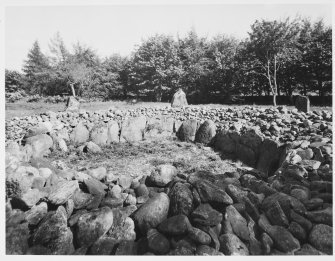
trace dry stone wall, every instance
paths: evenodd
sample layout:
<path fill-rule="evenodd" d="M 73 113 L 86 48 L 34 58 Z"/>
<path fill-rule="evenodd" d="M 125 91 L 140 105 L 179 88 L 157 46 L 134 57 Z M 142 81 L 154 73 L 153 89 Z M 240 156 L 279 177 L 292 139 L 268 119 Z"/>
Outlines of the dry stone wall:
<path fill-rule="evenodd" d="M 6 254 L 93 254 L 140 255 L 144 254 L 171 255 L 274 255 L 284 254 L 307 255 L 332 254 L 332 130 L 331 113 L 323 111 L 307 113 L 277 109 L 257 109 L 250 107 L 242 110 L 190 108 L 159 110 L 145 109 L 122 112 L 116 111 L 93 113 L 52 113 L 7 121 L 6 170 Z M 159 165 L 148 177 L 144 176 L 137 179 L 111 176 L 104 167 L 81 172 L 53 165 L 45 158 L 51 150 L 67 150 L 76 149 L 85 152 L 102 153 L 105 146 L 120 142 L 139 142 L 143 140 L 160 139 L 171 136 L 187 142 L 198 142 L 216 149 L 226 156 L 241 160 L 250 167 L 240 167 L 235 173 L 220 173 L 198 172 L 187 175 L 180 175 L 175 167 L 170 165 Z M 19 129 L 24 134 L 23 145 L 11 140 L 17 138 L 12 133 Z"/>

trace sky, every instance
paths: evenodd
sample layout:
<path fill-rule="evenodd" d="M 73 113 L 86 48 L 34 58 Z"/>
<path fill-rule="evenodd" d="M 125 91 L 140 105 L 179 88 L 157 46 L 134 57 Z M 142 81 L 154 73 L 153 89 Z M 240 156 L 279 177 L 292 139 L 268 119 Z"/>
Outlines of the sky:
<path fill-rule="evenodd" d="M 297 15 L 304 17 L 310 17 L 313 21 L 322 17 L 327 25 L 331 25 L 332 21 L 331 14 L 332 6 L 325 4 L 262 4 L 243 5 L 224 4 L 220 5 L 153 5 L 103 6 L 6 6 L 5 11 L 5 67 L 9 69 L 20 70 L 34 41 L 38 40 L 43 53 L 49 54 L 49 44 L 54 35 L 59 32 L 68 48 L 72 51 L 72 45 L 78 41 L 95 50 L 99 56 L 104 57 L 117 53 L 128 56 L 142 40 L 157 33 L 167 34 L 176 37 L 177 35 L 184 36 L 192 27 L 198 35 L 210 37 L 220 34 L 230 35 L 241 39 L 247 37 L 250 26 L 256 19 L 283 19 L 288 16 L 293 17 Z"/>

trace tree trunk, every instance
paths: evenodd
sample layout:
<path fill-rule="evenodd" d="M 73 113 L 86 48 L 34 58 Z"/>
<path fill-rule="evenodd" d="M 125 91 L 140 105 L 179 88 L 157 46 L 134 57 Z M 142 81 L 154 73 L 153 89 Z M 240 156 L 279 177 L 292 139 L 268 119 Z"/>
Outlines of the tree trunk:
<path fill-rule="evenodd" d="M 320 79 L 318 79 L 318 84 L 319 96 L 322 97 L 324 95 L 323 92 L 322 80 Z"/>
<path fill-rule="evenodd" d="M 277 96 L 274 92 L 273 95 L 273 106 L 277 106 L 276 100 L 276 96 Z"/>
<path fill-rule="evenodd" d="M 307 86 L 305 82 L 303 82 L 303 88 L 304 96 L 308 95 L 307 94 Z"/>
<path fill-rule="evenodd" d="M 73 97 L 76 97 L 75 93 L 74 84 L 72 83 L 70 84 Z"/>

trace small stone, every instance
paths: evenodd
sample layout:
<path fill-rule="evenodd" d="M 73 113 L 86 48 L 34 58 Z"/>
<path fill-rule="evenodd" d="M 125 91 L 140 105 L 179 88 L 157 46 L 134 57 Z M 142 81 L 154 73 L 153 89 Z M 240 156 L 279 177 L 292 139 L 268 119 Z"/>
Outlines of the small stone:
<path fill-rule="evenodd" d="M 30 210 L 25 213 L 26 214 L 25 219 L 29 224 L 33 225 L 37 225 L 44 217 L 47 213 L 48 209 L 47 203 L 45 202 L 41 202 L 40 204 L 33 206 Z"/>
<path fill-rule="evenodd" d="M 220 242 L 220 251 L 226 255 L 249 255 L 249 252 L 247 247 L 246 246 L 236 235 L 232 234 L 224 234 L 219 237 Z"/>
<path fill-rule="evenodd" d="M 111 197 L 119 199 L 120 197 L 121 199 L 121 194 L 122 190 L 120 186 L 119 185 L 115 185 L 110 191 L 110 193 Z"/>
<path fill-rule="evenodd" d="M 99 168 L 91 169 L 88 171 L 88 175 L 89 175 L 94 178 L 98 180 L 102 180 L 106 177 L 107 173 L 107 171 L 105 167 L 97 167 Z"/>
<path fill-rule="evenodd" d="M 197 228 L 193 227 L 189 230 L 188 236 L 197 243 L 203 245 L 209 245 L 211 242 L 211 237 L 205 232 Z"/>
<path fill-rule="evenodd" d="M 289 224 L 288 220 L 279 203 L 277 202 L 279 201 L 275 201 L 274 200 L 273 205 L 270 206 L 266 212 L 266 215 L 272 224 L 273 225 L 277 225 L 287 227 Z"/>
<path fill-rule="evenodd" d="M 135 193 L 137 197 L 145 196 L 149 196 L 149 191 L 146 185 L 145 184 L 141 184 L 135 188 Z"/>
<path fill-rule="evenodd" d="M 153 252 L 154 254 L 161 255 L 167 254 L 170 250 L 170 244 L 166 237 L 160 233 L 155 229 L 149 229 L 147 233 L 148 247 L 149 251 Z"/>
<path fill-rule="evenodd" d="M 314 223 L 320 223 L 332 226 L 333 217 L 332 214 L 332 209 L 333 208 L 329 207 L 321 210 L 309 211 L 305 213 L 306 218 L 307 218 Z"/>
<path fill-rule="evenodd" d="M 242 240 L 249 241 L 250 239 L 249 231 L 248 229 L 247 222 L 243 216 L 236 210 L 234 206 L 231 205 L 226 208 L 226 218 L 230 223 L 233 231 L 235 235 L 236 235 Z"/>
<path fill-rule="evenodd" d="M 191 225 L 188 219 L 185 215 L 177 215 L 164 220 L 158 227 L 158 231 L 164 234 L 174 236 L 186 234 L 191 226 Z"/>
<path fill-rule="evenodd" d="M 307 237 L 306 231 L 297 223 L 295 222 L 291 222 L 288 228 L 288 229 L 294 237 L 298 239 L 301 242 L 305 242 Z"/>
<path fill-rule="evenodd" d="M 191 217 L 192 221 L 201 225 L 208 226 L 213 226 L 217 224 L 221 223 L 223 217 L 221 213 L 215 210 L 208 204 L 202 204 L 192 212 Z"/>
<path fill-rule="evenodd" d="M 132 179 L 133 181 L 132 177 L 126 176 L 122 176 L 118 178 L 118 183 L 122 188 L 126 189 L 130 188 L 130 187 L 132 183 Z"/>
<path fill-rule="evenodd" d="M 160 165 L 156 167 L 156 168 L 151 174 L 149 178 L 150 181 L 156 186 L 164 187 L 165 186 L 170 182 L 171 182 L 173 178 L 177 175 L 177 170 L 174 166 L 165 164 L 166 165 Z"/>
<path fill-rule="evenodd" d="M 66 203 L 67 201 L 74 193 L 79 187 L 78 181 L 74 180 L 76 181 L 62 181 L 53 186 L 51 186 L 51 189 L 47 197 L 48 199 L 52 204 L 59 205 Z"/>

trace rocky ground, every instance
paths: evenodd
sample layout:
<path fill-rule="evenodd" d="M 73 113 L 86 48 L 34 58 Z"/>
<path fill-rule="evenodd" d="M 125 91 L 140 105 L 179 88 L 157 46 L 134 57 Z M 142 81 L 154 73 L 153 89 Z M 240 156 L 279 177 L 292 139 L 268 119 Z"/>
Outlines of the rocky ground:
<path fill-rule="evenodd" d="M 143 108 L 125 111 L 115 110 L 101 112 L 53 113 L 6 120 L 6 254 L 133 255 L 315 255 L 332 254 L 332 113 L 327 111 L 304 113 L 282 107 L 263 109 L 248 107 L 241 110 L 214 108 Z M 155 156 L 148 160 L 152 168 L 144 170 L 145 161 L 138 161 L 138 172 L 132 167 L 133 175 L 116 174 L 117 157 L 130 159 L 122 163 L 126 166 L 132 163 L 132 152 L 149 153 L 150 148 Z M 249 166 L 224 162 L 217 155 L 239 159 Z M 184 154 L 191 159 L 185 163 L 175 159 Z M 206 168 L 196 162 L 207 161 L 211 168 Z M 101 158 L 110 160 L 109 164 L 102 164 Z"/>

